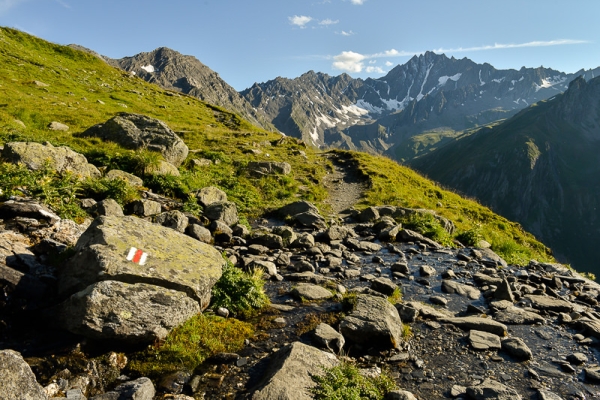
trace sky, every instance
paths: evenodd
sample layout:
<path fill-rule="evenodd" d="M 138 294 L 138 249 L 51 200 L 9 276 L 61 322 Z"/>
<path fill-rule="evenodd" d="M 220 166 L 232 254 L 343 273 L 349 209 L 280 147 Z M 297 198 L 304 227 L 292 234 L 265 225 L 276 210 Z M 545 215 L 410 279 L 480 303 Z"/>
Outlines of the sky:
<path fill-rule="evenodd" d="M 238 91 L 248 88 L 256 82 L 265 82 L 278 77 L 295 78 L 311 70 L 335 76 L 346 72 L 356 78 L 381 78 L 396 65 L 405 63 L 413 56 L 429 50 L 458 58 L 466 57 L 478 63 L 486 62 L 499 69 L 543 66 L 569 73 L 600 66 L 600 30 L 597 26 L 600 13 L 599 0 L 453 0 L 115 0 L 0 0 L 0 26 L 16 28 L 57 44 L 79 44 L 111 58 L 121 58 L 165 46 L 187 55 L 193 55 L 213 70 Z"/>

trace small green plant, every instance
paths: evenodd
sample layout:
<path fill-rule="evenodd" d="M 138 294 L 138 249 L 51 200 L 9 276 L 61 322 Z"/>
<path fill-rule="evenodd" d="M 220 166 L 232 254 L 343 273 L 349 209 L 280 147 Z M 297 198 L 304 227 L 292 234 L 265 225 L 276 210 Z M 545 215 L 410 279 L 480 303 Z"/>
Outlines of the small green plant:
<path fill-rule="evenodd" d="M 415 212 L 401 219 L 401 222 L 406 229 L 413 230 L 428 238 L 448 247 L 452 247 L 453 244 L 450 236 L 446 230 L 441 225 L 434 215 L 427 213 Z"/>
<path fill-rule="evenodd" d="M 401 302 L 402 300 L 402 293 L 400 289 L 401 288 L 396 288 L 392 294 L 387 298 L 390 303 L 394 305 Z"/>
<path fill-rule="evenodd" d="M 182 211 L 190 213 L 196 216 L 199 216 L 202 212 L 203 208 L 199 203 L 198 205 L 198 201 L 195 195 L 189 193 L 186 200 L 183 204 Z"/>
<path fill-rule="evenodd" d="M 253 325 L 232 318 L 226 319 L 220 317 L 198 314 L 170 332 L 162 344 L 158 344 L 146 350 L 134 354 L 127 367 L 128 371 L 144 376 L 159 377 L 165 373 L 180 370 L 192 371 L 209 357 L 220 352 L 233 352 L 238 351 L 244 346 L 244 341 L 253 335 Z"/>
<path fill-rule="evenodd" d="M 342 362 L 341 364 L 332 368 L 326 368 L 323 375 L 316 375 L 311 378 L 317 383 L 312 390 L 315 399 L 326 400 L 334 399 L 347 400 L 359 400 L 363 399 L 374 400 L 382 400 L 387 393 L 397 388 L 393 379 L 385 371 L 379 376 L 374 378 L 361 375 L 360 370 L 355 366 L 346 362 Z"/>
<path fill-rule="evenodd" d="M 85 195 L 100 200 L 107 198 L 113 199 L 122 206 L 141 197 L 140 196 L 139 191 L 133 186 L 123 179 L 113 179 L 102 178 L 98 179 L 87 179 L 83 184 L 82 190 Z"/>
<path fill-rule="evenodd" d="M 264 281 L 262 278 L 262 271 L 258 269 L 250 272 L 245 272 L 234 266 L 231 262 L 227 261 L 221 277 L 212 289 L 212 307 L 224 307 L 234 314 L 251 315 L 269 304 L 269 299 L 264 290 Z"/>
<path fill-rule="evenodd" d="M 471 229 L 462 232 L 455 237 L 455 239 L 465 246 L 470 247 L 478 246 L 477 245 L 483 238 L 480 227 L 478 226 Z"/>
<path fill-rule="evenodd" d="M 413 334 L 411 326 L 405 323 L 402 323 L 402 337 L 405 341 L 406 340 L 410 339 L 413 335 Z"/>
<path fill-rule="evenodd" d="M 190 189 L 181 177 L 170 175 L 150 175 L 144 179 L 144 184 L 157 193 L 176 198 L 187 198 Z"/>

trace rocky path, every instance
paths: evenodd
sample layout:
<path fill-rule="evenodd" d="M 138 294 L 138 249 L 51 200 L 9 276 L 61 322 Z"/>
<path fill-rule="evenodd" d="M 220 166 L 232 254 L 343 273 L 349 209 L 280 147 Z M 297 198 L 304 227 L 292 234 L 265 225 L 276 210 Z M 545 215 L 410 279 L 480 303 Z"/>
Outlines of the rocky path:
<path fill-rule="evenodd" d="M 361 198 L 367 188 L 367 182 L 354 167 L 349 160 L 345 160 L 335 153 L 328 153 L 323 156 L 328 158 L 333 163 L 333 171 L 326 176 L 324 180 L 324 185 L 328 192 L 330 197 L 324 202 L 331 207 L 332 212 L 331 216 L 336 216 L 355 205 Z"/>

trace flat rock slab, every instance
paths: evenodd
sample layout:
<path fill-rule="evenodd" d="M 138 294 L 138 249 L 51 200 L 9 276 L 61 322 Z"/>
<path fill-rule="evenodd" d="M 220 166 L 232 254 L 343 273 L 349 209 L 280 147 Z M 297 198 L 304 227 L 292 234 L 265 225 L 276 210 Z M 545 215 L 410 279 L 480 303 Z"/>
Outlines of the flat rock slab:
<path fill-rule="evenodd" d="M 453 318 L 446 318 L 440 319 L 440 322 L 450 323 L 461 328 L 465 330 L 477 330 L 492 333 L 501 337 L 506 336 L 507 330 L 506 326 L 489 318 L 471 317 L 455 317 Z"/>
<path fill-rule="evenodd" d="M 476 350 L 500 350 L 501 346 L 500 336 L 491 333 L 475 330 L 471 330 L 469 333 L 468 339 L 472 347 Z"/>
<path fill-rule="evenodd" d="M 397 310 L 387 299 L 369 295 L 358 295 L 356 298 L 356 304 L 351 314 L 342 320 L 340 324 L 340 330 L 342 334 L 346 339 L 359 344 L 388 348 L 399 348 L 402 341 L 402 322 Z"/>
<path fill-rule="evenodd" d="M 539 295 L 528 295 L 524 297 L 532 301 L 532 307 L 542 310 L 546 310 L 558 312 L 569 312 L 573 310 L 574 306 L 569 302 L 547 296 Z"/>
<path fill-rule="evenodd" d="M 481 292 L 477 289 L 471 286 L 465 285 L 454 281 L 448 280 L 443 280 L 441 286 L 442 291 L 446 293 L 454 294 L 458 294 L 462 296 L 465 296 L 473 300 L 479 299 Z"/>
<path fill-rule="evenodd" d="M 211 288 L 221 276 L 225 260 L 215 248 L 171 229 L 156 225 L 133 216 L 119 217 L 104 216 L 96 219 L 79 239 L 75 248 L 76 254 L 66 262 L 60 277 L 59 284 L 59 293 L 66 296 L 82 290 L 88 286 L 101 280 L 114 280 L 131 283 L 149 283 L 166 288 L 182 291 L 200 303 L 202 310 L 209 305 Z M 133 248 L 138 249 L 147 254 L 144 265 L 127 258 Z"/>
<path fill-rule="evenodd" d="M 0 384 L 0 398 L 4 400 L 37 400 L 46 399 L 47 397 L 42 386 L 37 383 L 35 376 L 29 366 L 18 352 L 11 350 L 0 350 Z"/>
<path fill-rule="evenodd" d="M 292 294 L 296 297 L 302 299 L 311 300 L 315 301 L 328 299 L 334 296 L 333 295 L 332 292 L 320 286 L 311 284 L 300 284 L 292 290 Z"/>
<path fill-rule="evenodd" d="M 200 312 L 199 304 L 183 292 L 142 283 L 134 284 L 129 284 L 116 281 L 103 281 L 92 285 L 84 290 L 73 295 L 61 305 L 60 319 L 64 328 L 74 333 L 101 340 L 115 340 L 139 343 L 152 343 L 156 340 L 164 339 L 170 330 Z"/>
<path fill-rule="evenodd" d="M 508 307 L 498 311 L 494 313 L 494 319 L 499 322 L 506 324 L 513 325 L 525 324 L 529 325 L 539 323 L 544 323 L 546 322 L 545 318 L 538 314 L 537 313 L 521 309 L 521 308 L 512 305 Z"/>
<path fill-rule="evenodd" d="M 252 397 L 252 400 L 308 400 L 313 399 L 310 389 L 316 385 L 311 376 L 323 374 L 323 368 L 331 368 L 338 364 L 337 358 L 332 354 L 298 342 L 295 342 L 284 347 L 270 357 L 268 368 Z"/>
<path fill-rule="evenodd" d="M 530 360 L 533 356 L 532 352 L 523 340 L 514 336 L 513 338 L 507 338 L 502 341 L 502 349 L 512 356 L 518 359 L 523 360 Z"/>
<path fill-rule="evenodd" d="M 500 383 L 487 378 L 483 383 L 475 386 L 468 387 L 466 392 L 469 399 L 476 400 L 522 400 L 522 397 L 513 389 Z"/>

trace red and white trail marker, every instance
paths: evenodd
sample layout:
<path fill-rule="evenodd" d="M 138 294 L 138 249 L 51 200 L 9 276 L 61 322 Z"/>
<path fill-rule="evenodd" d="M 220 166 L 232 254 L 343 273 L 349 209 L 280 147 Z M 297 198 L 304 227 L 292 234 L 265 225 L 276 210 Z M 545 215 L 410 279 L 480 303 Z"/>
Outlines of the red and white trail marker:
<path fill-rule="evenodd" d="M 137 263 L 140 265 L 144 265 L 147 259 L 147 253 L 140 249 L 134 248 L 136 247 L 131 247 L 127 256 L 127 260 L 132 262 Z"/>

